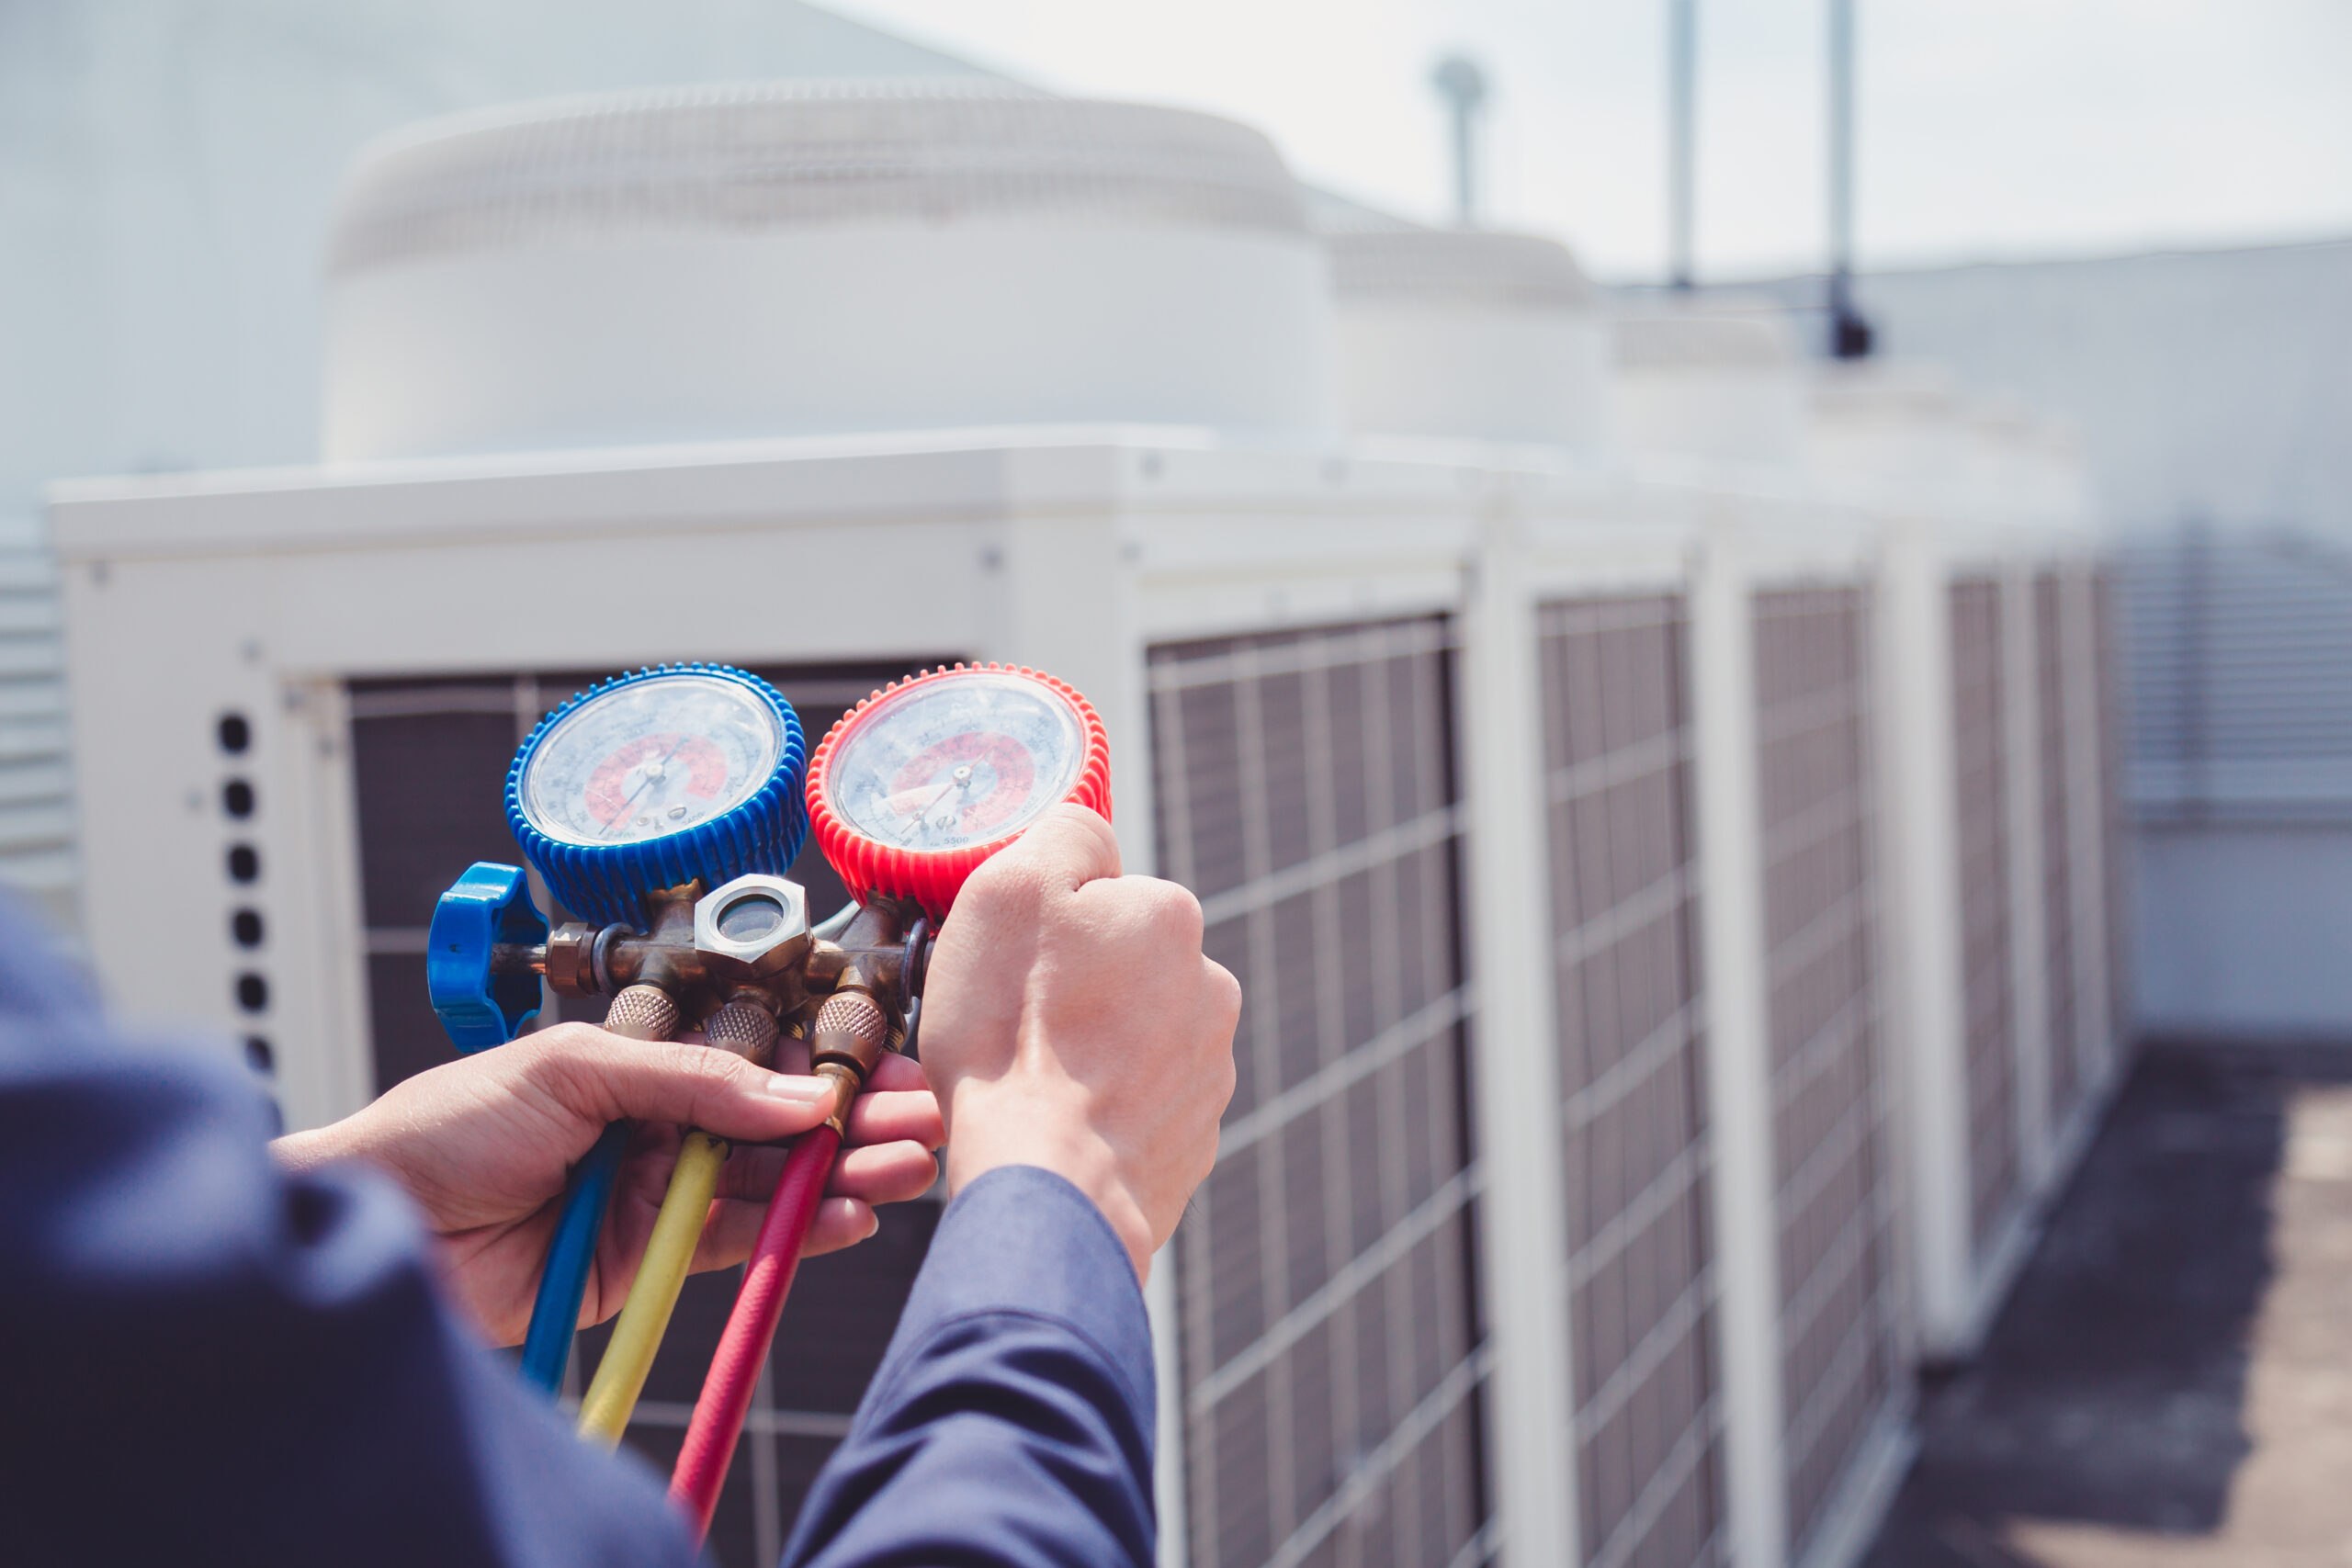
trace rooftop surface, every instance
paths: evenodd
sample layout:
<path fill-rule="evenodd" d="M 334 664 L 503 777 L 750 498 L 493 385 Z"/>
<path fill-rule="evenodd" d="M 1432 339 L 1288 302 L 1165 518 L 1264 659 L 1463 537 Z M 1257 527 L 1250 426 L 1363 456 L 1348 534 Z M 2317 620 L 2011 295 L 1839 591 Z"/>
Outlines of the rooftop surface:
<path fill-rule="evenodd" d="M 1867 1568 L 2331 1568 L 2352 1558 L 2352 1045 L 2260 1046 L 2200 1042 L 2155 1044 L 2145 1049 L 1977 1361 L 1929 1388 L 1920 1416 L 1922 1453 L 1871 1555 Z"/>

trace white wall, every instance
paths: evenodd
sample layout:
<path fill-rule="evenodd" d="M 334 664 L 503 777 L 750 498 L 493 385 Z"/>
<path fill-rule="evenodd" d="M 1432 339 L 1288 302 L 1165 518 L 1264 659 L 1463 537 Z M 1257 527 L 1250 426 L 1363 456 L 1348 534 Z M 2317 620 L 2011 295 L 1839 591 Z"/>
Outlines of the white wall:
<path fill-rule="evenodd" d="M 2139 1023 L 2152 1032 L 2344 1037 L 2352 1028 L 2352 830 L 2340 826 L 2143 824 L 2135 836 Z"/>

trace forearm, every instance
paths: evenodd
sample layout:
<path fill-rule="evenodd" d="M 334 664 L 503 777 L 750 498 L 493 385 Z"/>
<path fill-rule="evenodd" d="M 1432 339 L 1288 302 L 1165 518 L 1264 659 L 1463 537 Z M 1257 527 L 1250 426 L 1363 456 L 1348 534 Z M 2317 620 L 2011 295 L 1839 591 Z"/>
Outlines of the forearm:
<path fill-rule="evenodd" d="M 334 1128 L 328 1127 L 286 1134 L 272 1140 L 268 1146 L 274 1163 L 282 1170 L 291 1174 L 307 1173 L 343 1156 Z"/>
<path fill-rule="evenodd" d="M 847 1438 L 816 1482 L 785 1560 L 795 1568 L 854 1568 L 867 1563 L 931 1561 L 1028 1568 L 1064 1563 L 1150 1563 L 1157 1534 L 1152 1504 L 1153 1372 L 1148 1323 L 1125 1245 L 1090 1199 L 1061 1179 L 1036 1168 L 1012 1167 L 977 1179 L 944 1216 L 897 1334 Z"/>

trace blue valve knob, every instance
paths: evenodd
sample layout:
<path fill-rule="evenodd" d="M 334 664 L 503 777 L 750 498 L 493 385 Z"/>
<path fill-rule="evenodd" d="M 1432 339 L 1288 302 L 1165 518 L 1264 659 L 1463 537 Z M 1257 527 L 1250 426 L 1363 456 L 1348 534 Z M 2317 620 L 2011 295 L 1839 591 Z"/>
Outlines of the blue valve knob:
<path fill-rule="evenodd" d="M 500 944 L 528 946 L 546 942 L 549 926 L 533 903 L 522 868 L 483 861 L 473 864 L 438 900 L 430 927 L 426 967 L 431 1003 L 458 1051 L 468 1055 L 509 1042 L 537 1015 L 540 1002 L 539 978 L 531 972 L 492 973 L 493 947 Z"/>

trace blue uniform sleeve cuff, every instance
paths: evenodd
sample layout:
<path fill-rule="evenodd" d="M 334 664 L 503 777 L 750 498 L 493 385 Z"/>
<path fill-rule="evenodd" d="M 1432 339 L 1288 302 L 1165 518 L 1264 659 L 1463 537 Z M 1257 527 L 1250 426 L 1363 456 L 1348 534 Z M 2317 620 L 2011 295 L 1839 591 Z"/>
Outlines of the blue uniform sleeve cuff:
<path fill-rule="evenodd" d="M 947 1206 L 899 1325 L 897 1341 L 911 1345 L 951 1319 L 1008 1311 L 1057 1320 L 1091 1342 L 1125 1383 L 1147 1433 L 1152 1429 L 1155 1375 L 1149 1323 L 1139 1281 L 1124 1244 L 1092 1201 L 1065 1179 L 1038 1167 L 997 1168 L 973 1181 Z"/>

